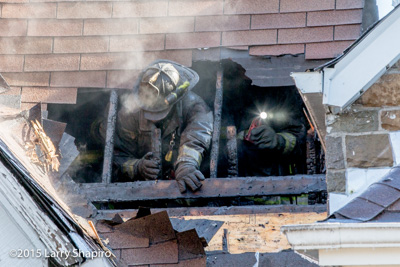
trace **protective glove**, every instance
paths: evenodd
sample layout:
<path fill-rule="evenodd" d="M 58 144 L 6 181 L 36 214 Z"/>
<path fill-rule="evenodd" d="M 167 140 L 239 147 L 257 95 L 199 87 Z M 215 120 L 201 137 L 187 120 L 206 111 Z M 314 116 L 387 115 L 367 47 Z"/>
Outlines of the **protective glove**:
<path fill-rule="evenodd" d="M 195 191 L 199 189 L 202 185 L 201 181 L 205 180 L 205 179 L 204 175 L 200 172 L 196 166 L 191 163 L 187 162 L 182 162 L 180 163 L 179 163 L 177 168 L 175 172 L 176 181 L 177 181 L 180 192 L 183 193 L 186 191 L 186 185 L 189 186 L 192 191 Z"/>
<path fill-rule="evenodd" d="M 154 157 L 152 152 L 149 152 L 137 162 L 137 171 L 138 173 L 143 179 L 148 180 L 156 180 L 160 171 L 160 159 Z"/>
<path fill-rule="evenodd" d="M 266 125 L 260 125 L 252 130 L 251 132 L 251 136 L 250 138 L 256 146 L 261 149 L 273 149 L 277 147 L 279 143 L 279 137 L 271 127 Z"/>

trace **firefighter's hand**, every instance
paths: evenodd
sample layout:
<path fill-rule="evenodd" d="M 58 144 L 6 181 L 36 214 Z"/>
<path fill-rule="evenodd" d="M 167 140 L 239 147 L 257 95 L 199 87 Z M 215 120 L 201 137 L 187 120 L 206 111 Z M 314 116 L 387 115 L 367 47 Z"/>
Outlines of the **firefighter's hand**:
<path fill-rule="evenodd" d="M 193 191 L 199 190 L 202 185 L 201 181 L 205 180 L 205 178 L 203 174 L 197 169 L 197 167 L 190 163 L 186 162 L 182 162 L 180 163 L 179 163 L 177 168 L 175 172 L 176 180 L 177 181 L 180 192 L 183 193 L 186 191 L 186 186 L 190 186 L 188 187 Z"/>
<path fill-rule="evenodd" d="M 144 157 L 139 160 L 137 166 L 138 172 L 141 177 L 146 180 L 156 180 L 160 171 L 160 159 L 158 159 L 154 157 L 152 152 L 148 152 Z"/>
<path fill-rule="evenodd" d="M 251 139 L 256 146 L 261 149 L 273 149 L 277 147 L 278 143 L 278 136 L 272 128 L 266 125 L 260 125 L 252 130 L 251 133 Z"/>

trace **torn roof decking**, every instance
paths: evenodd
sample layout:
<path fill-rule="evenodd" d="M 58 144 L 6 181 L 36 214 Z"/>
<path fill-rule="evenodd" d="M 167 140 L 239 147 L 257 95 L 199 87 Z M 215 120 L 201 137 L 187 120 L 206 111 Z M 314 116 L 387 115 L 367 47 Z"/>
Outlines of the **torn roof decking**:
<path fill-rule="evenodd" d="M 221 213 L 216 213 L 212 215 L 192 213 L 184 215 L 174 214 L 171 208 L 167 211 L 174 229 L 180 232 L 195 228 L 199 236 L 205 238 L 209 245 L 205 249 L 207 254 L 217 252 L 223 250 L 233 253 L 254 252 L 258 251 L 263 253 L 270 252 L 276 252 L 290 248 L 284 237 L 280 232 L 280 227 L 286 224 L 293 223 L 308 224 L 326 217 L 326 212 L 317 213 L 313 212 L 306 213 L 288 213 L 282 210 L 277 210 L 266 213 L 259 212 L 261 209 L 253 213 L 244 214 L 238 213 L 232 216 Z M 113 216 L 120 214 L 122 218 L 128 219 L 132 213 L 126 210 L 122 211 L 115 211 Z M 197 210 L 201 213 L 205 211 L 204 207 Z M 101 231 L 99 226 L 96 228 Z M 112 219 L 109 216 L 107 220 Z M 281 267 L 286 265 L 277 265 Z M 104 230 L 109 231 L 109 229 Z"/>
<path fill-rule="evenodd" d="M 15 183 L 19 183 L 27 191 L 18 193 L 22 201 L 26 202 L 20 212 L 24 215 L 25 219 L 32 225 L 38 236 L 46 246 L 49 252 L 56 251 L 65 255 L 68 250 L 70 254 L 74 249 L 78 249 L 82 251 L 96 251 L 100 249 L 96 242 L 91 239 L 83 228 L 75 220 L 68 211 L 62 208 L 63 203 L 57 201 L 49 195 L 49 193 L 36 182 L 25 167 L 19 161 L 8 148 L 3 141 L 0 141 L 0 154 L 3 162 L 2 166 L 13 174 L 8 179 L 3 169 L 2 173 L 4 180 L 13 179 Z M 80 258 L 64 259 L 59 263 L 69 265 L 80 260 Z M 17 207 L 19 204 L 17 200 L 13 205 Z M 18 190 L 14 184 L 13 190 Z M 39 208 L 41 211 L 34 211 Z M 56 261 L 60 260 L 57 256 Z"/>
<path fill-rule="evenodd" d="M 173 228 L 167 213 L 165 211 L 139 218 L 133 218 L 125 222 L 118 224 L 108 221 L 98 221 L 96 227 L 102 238 L 108 242 L 108 244 L 113 250 L 116 255 L 119 262 L 120 266 L 130 265 L 139 265 L 172 264 L 178 266 L 205 266 L 206 258 L 202 242 L 194 229 L 181 232 L 176 232 Z"/>
<path fill-rule="evenodd" d="M 2 161 L 33 199 L 35 205 L 39 206 L 44 212 L 70 240 L 77 248 L 85 251 L 102 250 L 90 236 L 95 236 L 85 220 L 71 212 L 72 206 L 67 205 L 64 196 L 54 188 L 53 180 L 57 180 L 54 174 L 44 172 L 42 168 L 32 163 L 24 148 L 26 141 L 24 137 L 29 131 L 28 129 L 29 125 L 24 117 L 30 114 L 21 111 L 2 107 L 0 124 L 2 131 L 0 131 L 0 155 Z M 80 208 L 90 210 L 87 201 L 80 196 L 69 193 L 67 203 L 75 201 Z M 40 109 L 36 116 L 41 117 Z M 82 214 L 88 215 L 86 211 L 82 211 Z M 34 116 L 34 111 L 30 115 Z M 41 237 L 45 239 L 48 237 Z M 64 188 L 64 194 L 66 193 Z"/>

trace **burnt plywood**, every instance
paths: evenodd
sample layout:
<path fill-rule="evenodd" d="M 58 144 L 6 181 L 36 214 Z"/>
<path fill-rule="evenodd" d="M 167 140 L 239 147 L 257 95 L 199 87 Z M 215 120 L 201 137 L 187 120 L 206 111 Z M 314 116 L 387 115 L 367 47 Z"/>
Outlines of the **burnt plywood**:
<path fill-rule="evenodd" d="M 323 99 L 322 93 L 310 93 L 304 94 L 299 91 L 300 94 L 309 113 L 311 117 L 312 122 L 315 127 L 324 150 L 326 150 L 325 140 L 326 134 L 325 111 L 325 109 L 322 103 L 322 99 Z"/>
<path fill-rule="evenodd" d="M 286 55 L 279 57 L 260 57 L 250 56 L 247 51 L 238 51 L 227 49 L 221 49 L 221 59 L 229 59 L 241 65 L 246 71 L 245 75 L 252 80 L 252 84 L 257 86 L 264 87 L 287 86 L 291 86 L 295 85 L 294 80 L 289 76 L 293 72 L 300 72 L 315 68 L 325 63 L 327 60 L 306 60 L 304 54 L 296 55 Z"/>

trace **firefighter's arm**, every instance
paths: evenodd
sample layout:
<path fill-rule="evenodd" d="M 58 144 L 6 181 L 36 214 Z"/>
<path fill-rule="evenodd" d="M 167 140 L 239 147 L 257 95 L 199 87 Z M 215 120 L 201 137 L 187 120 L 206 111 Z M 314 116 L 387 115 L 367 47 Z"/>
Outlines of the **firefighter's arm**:
<path fill-rule="evenodd" d="M 251 135 L 251 139 L 256 146 L 261 149 L 266 149 L 278 151 L 283 155 L 287 155 L 292 153 L 295 149 L 297 142 L 296 135 L 287 131 L 283 131 L 278 133 L 276 133 L 274 129 L 267 125 L 260 125 L 252 130 Z"/>
<path fill-rule="evenodd" d="M 116 137 L 114 141 L 115 149 L 114 162 L 121 171 L 123 175 L 127 176 L 131 181 L 144 180 L 152 180 L 156 179 L 160 170 L 160 159 L 155 158 L 151 152 L 149 152 L 144 155 L 138 155 L 139 146 L 138 143 L 138 137 L 139 133 L 137 130 L 139 126 L 138 118 L 138 114 L 127 113 L 120 111 L 117 118 L 116 133 Z"/>
<path fill-rule="evenodd" d="M 211 141 L 213 128 L 213 116 L 208 107 L 200 97 L 190 92 L 183 102 L 183 121 L 184 129 L 181 135 L 179 154 L 175 164 L 176 174 L 176 178 L 180 191 L 182 192 L 186 191 L 186 184 L 194 191 L 201 187 L 201 180 L 204 180 L 204 175 L 199 170 L 201 164 L 206 151 L 209 149 Z"/>

